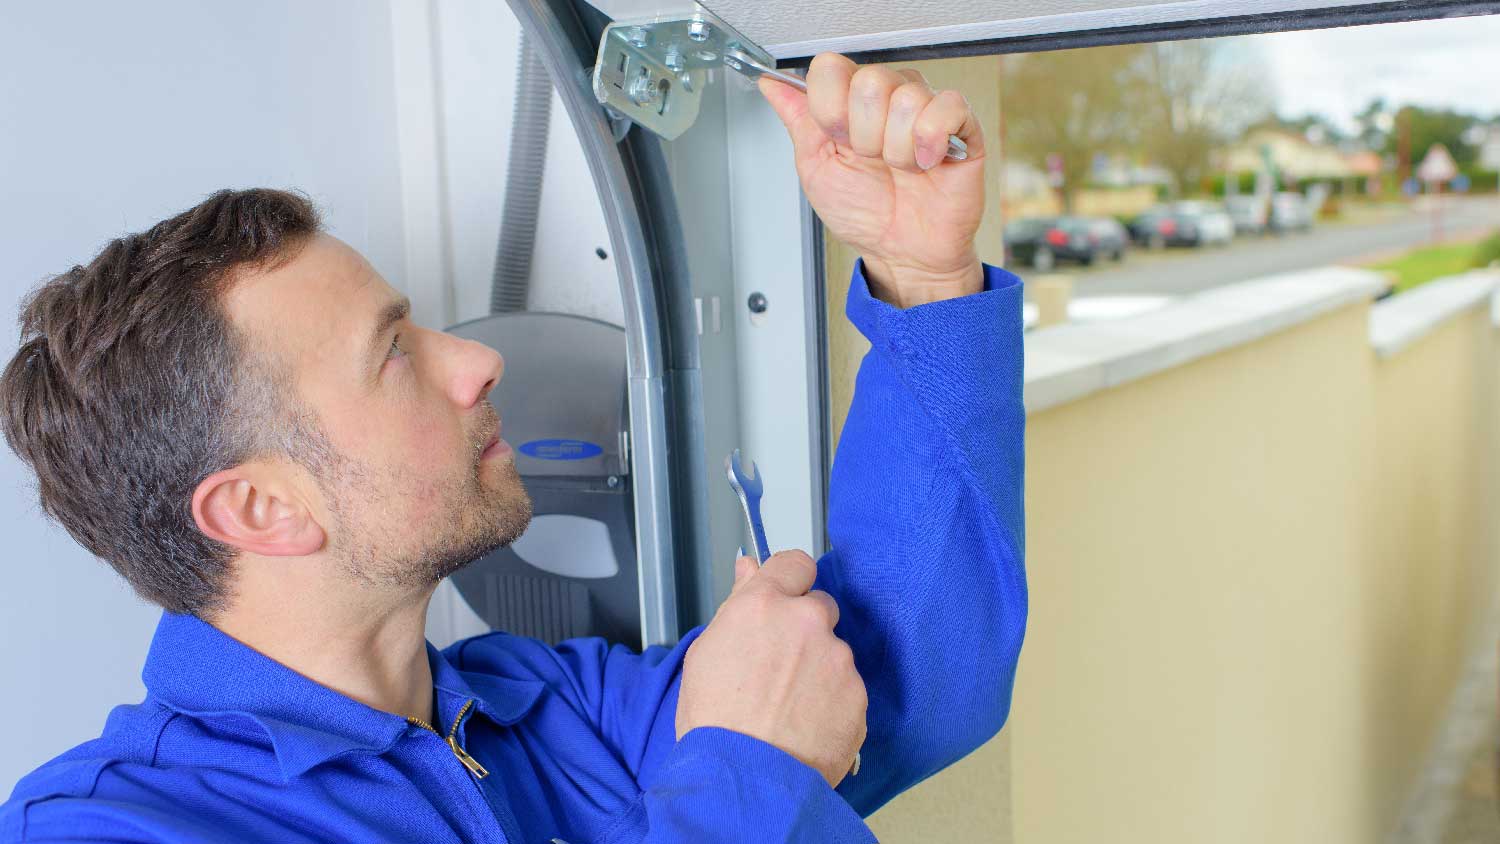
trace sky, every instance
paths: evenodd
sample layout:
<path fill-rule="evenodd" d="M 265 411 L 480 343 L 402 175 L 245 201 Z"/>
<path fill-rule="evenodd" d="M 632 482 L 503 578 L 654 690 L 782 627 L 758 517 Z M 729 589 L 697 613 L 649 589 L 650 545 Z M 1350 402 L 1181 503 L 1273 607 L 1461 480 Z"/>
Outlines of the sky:
<path fill-rule="evenodd" d="M 1500 14 L 1449 19 L 1246 36 L 1242 41 L 1258 50 L 1276 86 L 1278 113 L 1289 118 L 1320 112 L 1346 131 L 1353 128 L 1352 116 L 1378 95 L 1393 103 L 1446 107 L 1488 115 L 1500 115 Z"/>

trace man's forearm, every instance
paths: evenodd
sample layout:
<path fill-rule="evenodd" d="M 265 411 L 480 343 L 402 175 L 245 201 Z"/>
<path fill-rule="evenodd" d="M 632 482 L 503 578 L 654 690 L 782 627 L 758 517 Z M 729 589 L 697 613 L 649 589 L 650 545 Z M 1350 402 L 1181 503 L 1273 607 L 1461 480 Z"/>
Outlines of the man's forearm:
<path fill-rule="evenodd" d="M 836 632 L 850 644 L 869 693 L 868 733 L 860 775 L 842 781 L 838 789 L 862 814 L 978 746 L 998 729 L 1005 719 L 1027 610 L 1024 569 L 1022 356 L 1019 279 L 990 267 L 981 292 L 899 310 L 878 299 L 857 271 L 851 288 L 846 313 L 873 345 L 862 364 L 833 469 L 829 521 L 832 552 L 820 563 L 818 585 L 837 598 L 843 614 Z"/>

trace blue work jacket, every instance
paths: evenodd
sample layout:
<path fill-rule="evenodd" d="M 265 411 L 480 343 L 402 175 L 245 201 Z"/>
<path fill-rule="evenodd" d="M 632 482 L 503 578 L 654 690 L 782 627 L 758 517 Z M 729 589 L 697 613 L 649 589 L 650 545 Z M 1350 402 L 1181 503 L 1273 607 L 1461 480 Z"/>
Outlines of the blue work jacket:
<path fill-rule="evenodd" d="M 870 698 L 861 770 L 833 790 L 817 772 L 774 746 L 729 730 L 701 727 L 675 739 L 675 713 L 684 656 L 700 628 L 673 647 L 649 647 L 643 654 L 593 638 L 556 645 L 495 631 L 428 653 L 434 680 L 436 725 L 417 725 L 322 687 L 192 616 L 163 615 L 143 671 L 147 699 L 112 711 L 102 736 L 59 756 L 22 780 L 0 812 L 0 842 L 171 842 L 175 844 L 300 844 L 304 842 L 546 844 L 849 844 L 875 841 L 862 816 L 991 739 L 1006 720 L 1027 611 L 1023 556 L 1023 444 L 1021 290 L 1018 278 L 986 267 L 984 292 L 902 310 L 875 299 L 857 268 L 845 313 L 870 341 L 832 470 L 828 526 L 832 550 L 820 560 L 816 587 L 832 593 L 842 609 L 836 632 L 851 645 Z"/>

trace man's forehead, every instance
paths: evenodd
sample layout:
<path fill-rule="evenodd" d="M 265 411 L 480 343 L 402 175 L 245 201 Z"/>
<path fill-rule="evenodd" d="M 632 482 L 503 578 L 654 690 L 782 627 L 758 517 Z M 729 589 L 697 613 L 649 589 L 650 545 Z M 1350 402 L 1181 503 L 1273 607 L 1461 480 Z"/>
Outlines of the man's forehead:
<path fill-rule="evenodd" d="M 225 308 L 232 320 L 255 336 L 272 341 L 283 354 L 295 348 L 307 349 L 354 343 L 386 304 L 400 297 L 356 250 L 331 235 L 319 234 L 307 240 L 291 259 L 272 269 L 241 272 L 225 296 Z"/>

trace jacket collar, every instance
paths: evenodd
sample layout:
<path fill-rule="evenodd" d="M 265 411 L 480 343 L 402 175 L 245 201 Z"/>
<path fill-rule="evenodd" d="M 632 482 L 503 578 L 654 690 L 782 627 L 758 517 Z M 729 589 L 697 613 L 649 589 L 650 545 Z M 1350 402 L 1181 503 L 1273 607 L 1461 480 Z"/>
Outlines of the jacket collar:
<path fill-rule="evenodd" d="M 333 757 L 352 752 L 384 753 L 411 727 L 404 717 L 375 709 L 324 686 L 267 657 L 194 616 L 164 613 L 157 629 L 141 676 L 151 696 L 170 708 L 195 717 L 236 717 L 256 723 L 269 737 L 282 774 L 288 780 Z M 516 723 L 532 708 L 544 687 L 542 683 L 458 671 L 441 652 L 428 643 L 427 651 L 437 695 L 438 720 L 451 719 L 437 728 L 443 731 L 465 702 L 473 698 L 476 711 L 503 727 Z"/>

